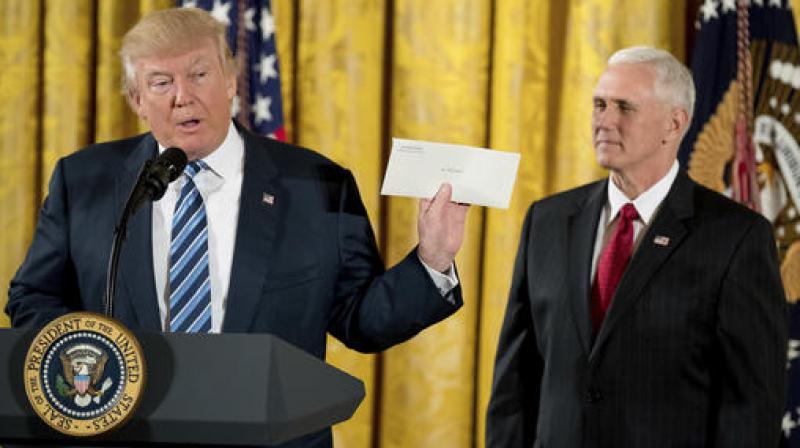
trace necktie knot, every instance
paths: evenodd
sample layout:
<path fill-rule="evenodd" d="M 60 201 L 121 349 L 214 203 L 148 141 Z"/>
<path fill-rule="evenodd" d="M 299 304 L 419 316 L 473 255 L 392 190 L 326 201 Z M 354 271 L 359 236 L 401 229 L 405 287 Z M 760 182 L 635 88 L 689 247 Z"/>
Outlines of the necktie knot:
<path fill-rule="evenodd" d="M 190 179 L 194 178 L 196 174 L 203 170 L 208 168 L 207 164 L 201 160 L 196 160 L 189 163 L 185 168 L 184 172 Z"/>
<path fill-rule="evenodd" d="M 624 219 L 628 221 L 632 221 L 638 219 L 639 219 L 639 215 L 635 207 L 632 203 L 626 203 L 622 208 L 620 212 L 620 216 Z"/>

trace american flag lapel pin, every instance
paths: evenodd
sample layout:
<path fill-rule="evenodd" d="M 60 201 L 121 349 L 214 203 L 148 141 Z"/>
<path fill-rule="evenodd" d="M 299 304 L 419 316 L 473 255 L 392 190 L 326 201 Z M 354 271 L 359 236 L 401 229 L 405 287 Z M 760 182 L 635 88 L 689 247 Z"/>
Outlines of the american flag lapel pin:
<path fill-rule="evenodd" d="M 264 192 L 262 196 L 262 203 L 270 206 L 274 204 L 274 200 L 275 200 L 274 196 L 265 192 Z"/>
<path fill-rule="evenodd" d="M 669 243 L 669 237 L 668 237 L 660 235 L 654 238 L 654 243 L 657 245 L 666 247 Z"/>

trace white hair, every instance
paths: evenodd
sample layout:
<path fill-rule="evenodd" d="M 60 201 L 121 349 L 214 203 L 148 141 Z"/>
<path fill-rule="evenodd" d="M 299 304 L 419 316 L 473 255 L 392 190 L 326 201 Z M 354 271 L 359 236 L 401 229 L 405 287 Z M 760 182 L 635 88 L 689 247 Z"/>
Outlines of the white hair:
<path fill-rule="evenodd" d="M 667 51 L 645 46 L 640 46 L 622 49 L 612 54 L 607 65 L 645 63 L 654 69 L 656 76 L 654 89 L 657 95 L 672 105 L 685 109 L 688 115 L 688 122 L 691 123 L 694 109 L 696 95 L 694 81 L 688 68 Z"/>

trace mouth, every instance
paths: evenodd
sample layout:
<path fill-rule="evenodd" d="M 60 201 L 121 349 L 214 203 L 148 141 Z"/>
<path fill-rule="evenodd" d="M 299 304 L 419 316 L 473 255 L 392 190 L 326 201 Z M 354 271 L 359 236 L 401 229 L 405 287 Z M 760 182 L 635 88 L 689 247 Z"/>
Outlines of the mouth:
<path fill-rule="evenodd" d="M 200 119 L 194 118 L 183 120 L 177 123 L 178 128 L 184 131 L 191 131 L 196 129 L 201 123 Z"/>

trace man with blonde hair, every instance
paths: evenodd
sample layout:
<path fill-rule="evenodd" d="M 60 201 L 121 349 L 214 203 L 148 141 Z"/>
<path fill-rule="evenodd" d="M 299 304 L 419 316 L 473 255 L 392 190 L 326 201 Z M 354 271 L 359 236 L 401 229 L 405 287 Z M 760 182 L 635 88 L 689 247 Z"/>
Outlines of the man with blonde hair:
<path fill-rule="evenodd" d="M 771 225 L 762 216 L 692 181 L 676 162 L 679 145 L 690 122 L 695 94 L 690 72 L 668 52 L 636 46 L 614 53 L 597 84 L 593 98 L 592 137 L 598 163 L 609 170 L 609 178 L 537 201 L 530 207 L 524 224 L 496 360 L 492 394 L 487 413 L 487 447 L 637 448 L 676 447 L 777 447 L 784 401 L 787 328 L 787 316 Z"/>
<path fill-rule="evenodd" d="M 132 108 L 150 126 L 150 132 L 124 140 L 95 144 L 62 159 L 56 165 L 28 255 L 11 283 L 7 310 L 14 326 L 37 326 L 68 312 L 80 310 L 102 311 L 106 269 L 115 223 L 143 163 L 171 146 L 184 149 L 190 162 L 181 176 L 168 187 L 163 199 L 143 207 L 129 222 L 128 238 L 121 256 L 114 317 L 135 330 L 187 332 L 269 332 L 320 358 L 324 358 L 327 332 L 359 351 L 376 352 L 405 340 L 455 312 L 463 304 L 453 261 L 462 241 L 467 207 L 450 201 L 450 187 L 444 186 L 432 200 L 421 200 L 418 226 L 420 243 L 401 262 L 385 272 L 368 218 L 351 173 L 315 152 L 251 134 L 231 119 L 231 104 L 236 91 L 235 65 L 224 38 L 225 28 L 204 11 L 193 9 L 168 9 L 145 16 L 124 38 L 121 53 L 124 70 L 123 90 Z M 330 429 L 287 444 L 291 447 L 332 446 Z"/>

